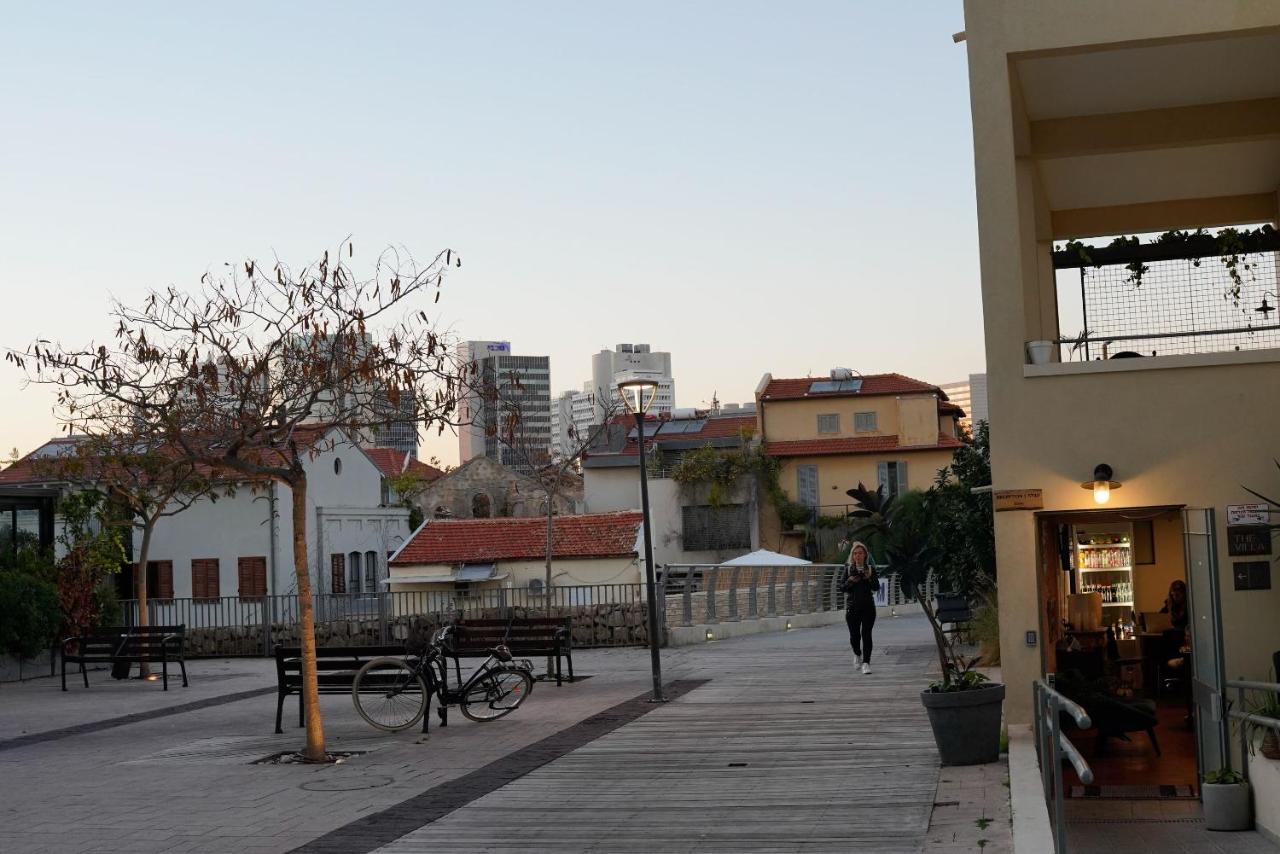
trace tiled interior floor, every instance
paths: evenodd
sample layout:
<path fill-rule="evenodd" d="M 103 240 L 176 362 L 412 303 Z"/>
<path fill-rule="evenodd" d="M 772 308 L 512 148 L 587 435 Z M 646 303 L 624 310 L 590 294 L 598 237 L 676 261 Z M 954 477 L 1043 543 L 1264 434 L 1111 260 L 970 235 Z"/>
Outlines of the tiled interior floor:
<path fill-rule="evenodd" d="M 1176 700 L 1161 700 L 1158 709 L 1159 723 L 1155 731 L 1163 754 L 1157 757 L 1145 732 L 1130 733 L 1130 742 L 1113 739 L 1107 739 L 1105 750 L 1099 755 L 1094 730 L 1069 732 L 1069 736 L 1094 771 L 1094 785 L 1197 785 L 1198 775 L 1194 731 L 1186 723 L 1186 705 Z M 1068 765 L 1064 774 L 1064 783 L 1069 786 L 1079 784 L 1079 779 Z"/>

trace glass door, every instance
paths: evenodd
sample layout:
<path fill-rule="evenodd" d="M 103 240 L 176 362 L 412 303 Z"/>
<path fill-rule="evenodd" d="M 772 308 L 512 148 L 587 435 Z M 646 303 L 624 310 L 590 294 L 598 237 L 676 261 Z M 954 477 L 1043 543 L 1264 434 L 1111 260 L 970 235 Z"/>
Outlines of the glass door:
<path fill-rule="evenodd" d="M 1184 542 L 1189 600 L 1189 621 L 1194 713 L 1200 774 L 1226 767 L 1229 757 L 1223 698 L 1223 665 L 1219 586 L 1214 509 L 1196 509 L 1183 510 Z"/>

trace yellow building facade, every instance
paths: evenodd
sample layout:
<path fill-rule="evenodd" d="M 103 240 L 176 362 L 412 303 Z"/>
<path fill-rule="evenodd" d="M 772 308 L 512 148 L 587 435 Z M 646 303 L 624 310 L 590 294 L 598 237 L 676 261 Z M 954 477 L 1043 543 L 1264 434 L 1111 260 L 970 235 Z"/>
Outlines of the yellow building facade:
<path fill-rule="evenodd" d="M 936 386 L 896 374 L 845 376 L 837 370 L 832 379 L 816 378 L 784 379 L 765 374 L 756 391 L 758 430 L 767 454 L 781 461 L 780 483 L 790 499 L 817 508 L 821 515 L 843 515 L 852 501 L 845 492 L 861 483 L 871 488 L 883 485 L 889 493 L 928 488 L 959 446 L 957 420 L 962 414 Z"/>

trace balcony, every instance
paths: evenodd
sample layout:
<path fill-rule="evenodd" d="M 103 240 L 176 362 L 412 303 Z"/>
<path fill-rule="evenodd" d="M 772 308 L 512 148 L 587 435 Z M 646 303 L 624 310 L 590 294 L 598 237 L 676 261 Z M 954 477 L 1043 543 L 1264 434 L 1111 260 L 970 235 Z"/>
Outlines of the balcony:
<path fill-rule="evenodd" d="M 1056 244 L 1053 259 L 1057 291 L 1058 338 L 1041 347 L 1023 371 L 1026 376 L 1160 369 L 1221 364 L 1280 361 L 1280 267 L 1277 263 L 1280 235 L 1270 226 L 1240 230 L 1224 229 L 1216 234 L 1175 232 L 1089 244 L 1073 242 Z M 1049 357 L 1037 363 L 1036 355 Z"/>

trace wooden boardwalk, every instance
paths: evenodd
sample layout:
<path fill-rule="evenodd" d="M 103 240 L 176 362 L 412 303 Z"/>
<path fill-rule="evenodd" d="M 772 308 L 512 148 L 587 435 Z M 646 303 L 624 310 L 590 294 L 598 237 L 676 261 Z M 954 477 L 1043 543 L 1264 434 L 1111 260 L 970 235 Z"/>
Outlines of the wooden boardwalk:
<path fill-rule="evenodd" d="M 688 656 L 671 656 L 669 677 L 712 680 L 678 699 L 379 849 L 390 854 L 453 852 L 916 852 L 924 842 L 938 781 L 937 756 L 919 696 L 932 655 L 922 619 L 882 620 L 872 676 L 855 673 L 843 626 L 742 639 L 698 648 Z"/>

